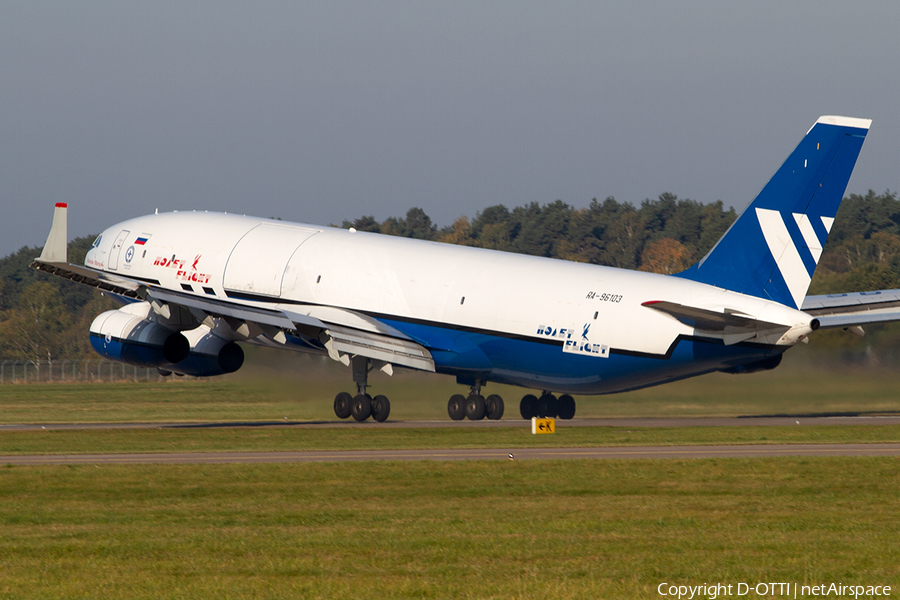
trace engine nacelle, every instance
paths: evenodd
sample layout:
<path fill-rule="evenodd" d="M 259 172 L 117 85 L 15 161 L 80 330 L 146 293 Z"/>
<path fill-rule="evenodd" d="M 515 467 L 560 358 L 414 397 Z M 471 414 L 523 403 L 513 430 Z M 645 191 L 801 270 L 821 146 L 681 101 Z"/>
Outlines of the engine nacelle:
<path fill-rule="evenodd" d="M 220 375 L 235 372 L 242 366 L 244 358 L 243 350 L 238 344 L 218 336 L 207 327 L 202 326 L 196 329 L 184 332 L 190 347 L 189 355 L 177 364 L 162 366 L 163 370 L 180 374 L 200 377 Z"/>
<path fill-rule="evenodd" d="M 91 345 L 96 352 L 105 358 L 142 367 L 157 367 L 162 374 L 175 373 L 200 377 L 225 374 L 237 371 L 243 365 L 244 355 L 240 346 L 219 334 L 219 328 L 212 329 L 204 324 L 186 331 L 175 331 L 155 321 L 148 302 L 134 302 L 116 310 L 104 312 L 95 319 L 90 328 Z"/>
<path fill-rule="evenodd" d="M 90 339 L 92 348 L 101 356 L 116 361 L 138 366 L 159 366 L 182 362 L 190 355 L 190 343 L 185 336 L 135 314 L 126 308 L 104 312 L 94 319 L 90 327 Z"/>

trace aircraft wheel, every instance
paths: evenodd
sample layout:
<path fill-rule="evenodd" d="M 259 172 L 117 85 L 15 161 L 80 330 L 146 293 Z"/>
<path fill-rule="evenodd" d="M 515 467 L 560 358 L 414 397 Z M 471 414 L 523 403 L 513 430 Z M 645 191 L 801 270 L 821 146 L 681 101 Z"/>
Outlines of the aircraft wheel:
<path fill-rule="evenodd" d="M 537 412 L 536 416 L 545 418 L 548 417 L 552 418 L 557 416 L 557 398 L 551 394 L 543 394 L 537 402 Z"/>
<path fill-rule="evenodd" d="M 568 420 L 573 418 L 576 411 L 576 404 L 574 399 L 571 395 L 565 394 L 558 398 L 558 417 L 561 419 Z"/>
<path fill-rule="evenodd" d="M 337 417 L 344 420 L 350 416 L 353 402 L 352 396 L 346 392 L 341 392 L 335 397 L 334 404 L 334 411 Z"/>
<path fill-rule="evenodd" d="M 501 396 L 494 394 L 488 396 L 486 400 L 486 408 L 487 418 L 491 420 L 498 420 L 502 418 L 504 411 L 504 403 Z"/>
<path fill-rule="evenodd" d="M 536 396 L 529 394 L 523 397 L 520 403 L 520 413 L 523 419 L 529 420 L 537 415 L 537 406 L 538 400 Z"/>
<path fill-rule="evenodd" d="M 480 395 L 473 394 L 466 399 L 465 410 L 466 417 L 474 421 L 483 419 L 486 412 L 486 406 L 485 399 Z"/>
<path fill-rule="evenodd" d="M 383 422 L 389 417 L 391 407 L 389 399 L 383 395 L 377 395 L 372 402 L 372 418 L 378 422 Z"/>
<path fill-rule="evenodd" d="M 466 401 L 465 397 L 459 394 L 456 394 L 451 397 L 448 403 L 448 413 L 451 419 L 457 421 L 464 419 L 466 415 L 465 410 Z"/>
<path fill-rule="evenodd" d="M 353 400 L 351 408 L 351 414 L 355 420 L 361 422 L 366 420 L 372 413 L 372 399 L 368 394 L 356 396 Z"/>

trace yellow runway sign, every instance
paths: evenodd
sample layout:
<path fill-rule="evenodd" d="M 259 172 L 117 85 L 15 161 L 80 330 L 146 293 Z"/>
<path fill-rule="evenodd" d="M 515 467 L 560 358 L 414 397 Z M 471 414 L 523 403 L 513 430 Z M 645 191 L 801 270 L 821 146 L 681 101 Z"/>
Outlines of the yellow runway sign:
<path fill-rule="evenodd" d="M 532 417 L 532 434 L 550 434 L 555 433 L 555 419 L 551 418 L 542 418 Z"/>

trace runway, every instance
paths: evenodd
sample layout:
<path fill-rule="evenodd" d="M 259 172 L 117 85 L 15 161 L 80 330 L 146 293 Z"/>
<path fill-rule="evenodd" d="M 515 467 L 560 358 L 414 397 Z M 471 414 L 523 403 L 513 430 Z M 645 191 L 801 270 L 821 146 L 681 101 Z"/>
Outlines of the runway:
<path fill-rule="evenodd" d="M 761 445 L 661 446 L 581 448 L 446 449 L 414 450 L 319 451 L 273 452 L 160 453 L 150 454 L 106 454 L 5 456 L 0 459 L 0 464 L 15 466 L 101 464 L 210 464 L 287 463 L 384 461 L 546 460 L 579 459 L 669 459 L 724 458 L 748 458 L 794 456 L 889 456 L 900 457 L 900 443 L 875 443 L 871 444 L 783 444 Z"/>
<path fill-rule="evenodd" d="M 288 420 L 225 422 L 160 422 L 138 423 L 50 423 L 0 424 L 0 431 L 59 430 L 184 428 L 189 429 L 244 427 L 339 428 L 501 428 L 530 427 L 530 422 L 516 417 L 497 421 L 485 420 L 480 421 L 422 420 L 391 420 L 381 423 L 371 421 L 337 420 L 304 421 Z M 609 427 L 642 428 L 785 426 L 848 425 L 900 425 L 900 414 L 873 414 L 787 415 L 765 416 L 712 417 L 676 417 L 662 418 L 650 417 L 628 418 L 579 418 L 568 421 L 558 420 L 558 427 Z"/>
<path fill-rule="evenodd" d="M 900 443 L 873 443 L 869 444 L 778 444 L 569 448 L 438 449 L 410 450 L 228 452 L 48 455 L 0 455 L 0 465 L 143 464 L 300 463 L 304 462 L 509 460 L 510 453 L 517 460 L 576 459 L 656 459 L 737 458 L 792 456 L 900 456 Z M 530 422 L 518 419 L 502 421 L 389 421 L 384 423 L 345 421 L 272 421 L 181 423 L 62 423 L 0 424 L 0 431 L 149 429 L 268 428 L 447 428 L 489 428 L 530 427 Z M 642 428 L 855 425 L 900 425 L 899 415 L 791 415 L 787 416 L 737 417 L 583 419 L 558 422 L 558 427 L 612 427 Z"/>

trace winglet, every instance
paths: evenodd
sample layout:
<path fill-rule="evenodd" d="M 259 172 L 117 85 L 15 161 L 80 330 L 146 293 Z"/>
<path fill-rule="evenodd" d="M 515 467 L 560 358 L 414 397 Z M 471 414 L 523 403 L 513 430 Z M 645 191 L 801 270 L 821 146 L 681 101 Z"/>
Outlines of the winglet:
<path fill-rule="evenodd" d="M 39 258 L 40 261 L 54 263 L 67 263 L 67 203 L 56 203 L 53 218 L 52 226 L 42 252 Z"/>

